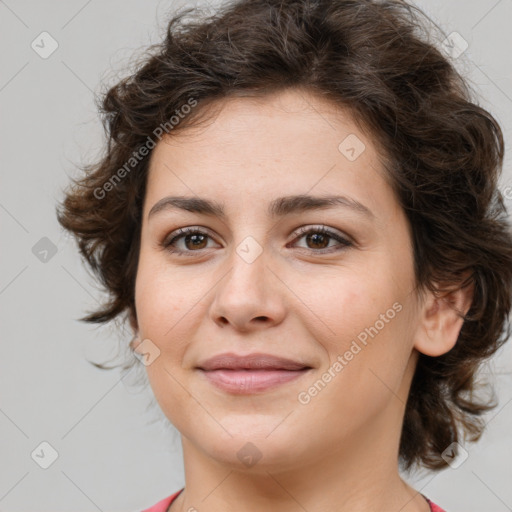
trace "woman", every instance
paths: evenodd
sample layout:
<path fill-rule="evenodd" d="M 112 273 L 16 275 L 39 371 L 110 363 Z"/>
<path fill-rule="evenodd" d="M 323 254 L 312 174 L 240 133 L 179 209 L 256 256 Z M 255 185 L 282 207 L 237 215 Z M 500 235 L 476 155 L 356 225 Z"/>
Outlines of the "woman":
<path fill-rule="evenodd" d="M 170 21 L 165 41 L 141 62 L 136 73 L 109 89 L 103 102 L 109 150 L 68 193 L 58 214 L 61 225 L 75 235 L 84 258 L 111 294 L 110 300 L 83 320 L 102 323 L 126 313 L 135 336 L 130 346 L 145 366 L 151 387 L 163 412 L 182 436 L 186 485 L 147 511 L 382 511 L 423 512 L 443 510 L 404 481 L 398 472 L 420 465 L 435 471 L 448 466 L 464 440 L 477 440 L 484 428 L 480 415 L 494 406 L 477 398 L 476 371 L 508 338 L 507 316 L 512 306 L 512 235 L 497 182 L 503 158 L 502 131 L 491 115 L 472 101 L 468 89 L 447 58 L 428 41 L 426 24 L 417 10 L 401 1 L 339 0 L 245 0 L 229 3 L 209 18 L 186 19 L 182 12 Z"/>

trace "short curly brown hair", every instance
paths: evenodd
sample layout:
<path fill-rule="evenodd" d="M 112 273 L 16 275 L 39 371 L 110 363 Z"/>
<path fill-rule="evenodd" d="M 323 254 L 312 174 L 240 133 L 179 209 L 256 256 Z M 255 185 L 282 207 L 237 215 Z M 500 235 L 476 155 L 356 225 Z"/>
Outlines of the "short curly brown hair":
<path fill-rule="evenodd" d="M 345 0 L 242 0 L 226 4 L 211 16 L 190 8 L 172 16 L 163 42 L 150 47 L 135 71 L 108 90 L 99 105 L 108 141 L 104 157 L 83 169 L 85 175 L 71 186 L 57 212 L 59 223 L 76 237 L 81 255 L 108 292 L 110 299 L 80 321 L 106 323 L 124 312 L 132 319 L 136 318 L 134 291 L 139 252 L 142 210 L 152 137 L 198 125 L 212 100 L 241 95 L 259 95 L 294 87 L 302 88 L 350 109 L 355 120 L 371 132 L 381 150 L 389 182 L 407 216 L 412 235 L 417 289 L 436 291 L 469 285 L 475 286 L 473 300 L 453 349 L 437 358 L 420 354 L 406 407 L 399 453 L 401 462 L 407 471 L 415 464 L 438 470 L 447 465 L 440 453 L 463 434 L 475 442 L 484 430 L 481 414 L 497 405 L 476 398 L 478 371 L 484 360 L 496 352 L 510 335 L 510 314 L 512 299 L 512 235 L 498 181 L 503 161 L 504 145 L 501 129 L 491 114 L 477 105 L 466 82 L 429 37 L 438 30 L 418 9 L 401 1 Z"/>

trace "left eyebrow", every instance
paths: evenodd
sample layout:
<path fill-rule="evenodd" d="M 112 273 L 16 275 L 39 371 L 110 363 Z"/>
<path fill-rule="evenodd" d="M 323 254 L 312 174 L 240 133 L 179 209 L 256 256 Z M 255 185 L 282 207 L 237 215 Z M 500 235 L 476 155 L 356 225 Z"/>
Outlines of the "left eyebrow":
<path fill-rule="evenodd" d="M 365 216 L 372 220 L 376 217 L 369 208 L 353 198 L 346 196 L 322 196 L 300 195 L 292 195 L 274 199 L 269 205 L 268 211 L 268 215 L 274 218 L 316 209 L 326 209 L 338 207 L 343 207 Z M 161 199 L 152 207 L 148 215 L 148 219 L 152 216 L 159 212 L 170 209 L 178 209 L 210 216 L 215 216 L 221 219 L 225 220 L 226 216 L 223 205 L 214 201 L 197 197 L 169 196 Z"/>

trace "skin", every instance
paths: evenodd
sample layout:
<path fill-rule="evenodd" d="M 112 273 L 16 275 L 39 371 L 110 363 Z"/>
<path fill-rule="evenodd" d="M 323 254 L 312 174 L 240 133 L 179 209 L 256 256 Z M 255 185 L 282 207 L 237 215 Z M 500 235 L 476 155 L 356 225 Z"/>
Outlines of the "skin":
<path fill-rule="evenodd" d="M 140 256 L 136 281 L 136 314 L 131 324 L 141 340 L 149 340 L 161 353 L 146 368 L 151 387 L 161 408 L 182 435 L 186 486 L 170 511 L 216 511 L 342 512 L 373 511 L 428 512 L 425 499 L 399 477 L 397 456 L 404 409 L 419 352 L 437 357 L 454 346 L 462 323 L 452 306 L 468 311 L 471 291 L 456 290 L 440 298 L 429 293 L 419 296 L 415 287 L 412 246 L 407 218 L 383 177 L 384 169 L 370 134 L 363 132 L 345 110 L 305 91 L 289 90 L 258 98 L 241 97 L 224 100 L 216 117 L 200 129 L 189 128 L 161 140 L 152 152 L 143 215 Z M 314 368 L 309 373 L 285 385 L 254 395 L 231 395 L 212 386 L 195 367 L 203 359 L 227 351 L 242 354 L 262 352 L 304 361 Z M 267 216 L 268 203 L 274 198 L 293 194 L 346 195 L 362 203 L 374 213 L 372 219 L 343 206 L 291 214 L 278 219 Z M 349 349 L 353 340 L 397 303 L 402 307 L 368 342 L 307 405 L 299 402 L 298 394 L 309 389 Z M 175 209 L 164 210 L 148 219 L 148 213 L 156 202 L 168 195 L 200 196 L 224 204 L 227 219 Z M 180 256 L 161 246 L 178 228 L 195 225 L 209 236 L 197 247 L 183 236 L 173 245 L 188 254 Z M 329 237 L 318 242 L 296 233 L 301 226 L 316 228 L 323 226 L 354 243 L 346 247 Z M 348 160 L 337 147 L 351 133 L 365 144 L 365 149 L 355 161 Z M 236 252 L 248 235 L 256 240 L 263 252 L 250 264 Z M 250 441 L 262 457 L 250 467 L 240 461 L 236 453 Z"/>

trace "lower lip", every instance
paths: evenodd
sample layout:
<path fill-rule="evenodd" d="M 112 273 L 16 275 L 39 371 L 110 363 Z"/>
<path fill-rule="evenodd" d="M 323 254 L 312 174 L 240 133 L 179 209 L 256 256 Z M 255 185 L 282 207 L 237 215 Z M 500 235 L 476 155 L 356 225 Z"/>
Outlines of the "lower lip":
<path fill-rule="evenodd" d="M 296 379 L 307 373 L 310 369 L 298 370 L 294 371 L 288 370 L 226 370 L 228 369 L 205 371 L 200 369 L 211 384 L 227 392 L 235 394 L 250 394 L 267 390 Z"/>

